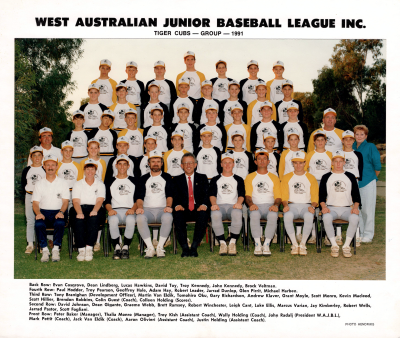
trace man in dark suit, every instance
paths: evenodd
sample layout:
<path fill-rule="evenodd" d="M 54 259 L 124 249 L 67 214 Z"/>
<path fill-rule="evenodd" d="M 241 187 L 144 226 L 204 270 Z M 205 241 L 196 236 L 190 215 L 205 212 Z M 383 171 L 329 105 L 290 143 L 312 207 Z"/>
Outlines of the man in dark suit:
<path fill-rule="evenodd" d="M 206 175 L 195 172 L 197 165 L 197 161 L 195 157 L 192 153 L 185 153 L 182 157 L 181 162 L 181 166 L 185 173 L 175 177 L 173 181 L 175 189 L 174 204 L 174 221 L 177 231 L 177 239 L 183 250 L 181 257 L 198 257 L 197 248 L 204 236 L 209 216 L 209 204 L 208 189 L 209 183 Z M 192 245 L 190 251 L 187 241 L 186 221 L 195 221 L 195 230 Z"/>

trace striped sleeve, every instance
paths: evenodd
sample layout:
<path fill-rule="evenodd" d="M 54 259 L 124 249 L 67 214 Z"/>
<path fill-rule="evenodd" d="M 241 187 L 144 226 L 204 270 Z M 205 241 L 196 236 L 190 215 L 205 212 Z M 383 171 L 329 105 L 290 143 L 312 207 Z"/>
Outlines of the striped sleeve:
<path fill-rule="evenodd" d="M 168 172 L 168 161 L 167 161 L 169 156 L 173 150 L 174 149 L 171 149 L 165 153 L 164 156 L 164 172 Z"/>
<path fill-rule="evenodd" d="M 285 165 L 285 158 L 287 155 L 289 151 L 290 150 L 286 150 L 284 151 L 283 151 L 280 158 L 279 167 L 279 177 L 284 177 Z"/>
<path fill-rule="evenodd" d="M 318 206 L 319 198 L 319 188 L 318 183 L 316 179 L 312 174 L 308 173 L 306 173 L 306 176 L 311 184 L 311 188 L 310 186 L 311 192 L 311 203 L 317 203 Z"/>
<path fill-rule="evenodd" d="M 289 200 L 289 181 L 293 176 L 294 173 L 292 172 L 287 174 L 282 178 L 281 185 L 281 189 L 282 201 L 284 201 L 288 202 Z"/>
<path fill-rule="evenodd" d="M 246 196 L 252 196 L 253 188 L 252 182 L 256 176 L 257 174 L 257 172 L 253 172 L 253 173 L 247 175 L 247 176 L 244 182 L 245 186 L 245 192 Z"/>
<path fill-rule="evenodd" d="M 76 162 L 74 160 L 73 163 L 77 169 L 78 170 L 77 181 L 81 180 L 81 178 L 82 180 L 84 175 L 82 167 Z"/>
<path fill-rule="evenodd" d="M 282 197 L 281 188 L 281 184 L 279 178 L 275 175 L 271 173 L 268 173 L 268 175 L 273 182 L 274 185 L 273 190 L 274 195 L 274 199 L 281 199 Z"/>
<path fill-rule="evenodd" d="M 103 168 L 102 176 L 102 180 L 104 183 L 106 171 L 107 167 L 106 169 L 106 164 L 104 160 L 102 159 L 100 159 L 100 162 Z"/>

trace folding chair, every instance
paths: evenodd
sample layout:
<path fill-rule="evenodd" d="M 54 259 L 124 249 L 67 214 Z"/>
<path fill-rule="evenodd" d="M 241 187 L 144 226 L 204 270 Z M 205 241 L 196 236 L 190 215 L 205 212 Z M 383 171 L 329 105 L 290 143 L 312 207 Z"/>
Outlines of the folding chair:
<path fill-rule="evenodd" d="M 335 219 L 337 220 L 333 220 L 333 225 L 335 233 L 335 237 L 337 233 L 337 228 L 340 227 L 343 231 L 343 227 L 347 225 L 348 226 L 349 225 L 349 221 L 342 220 L 340 219 Z M 321 246 L 322 248 L 322 239 L 325 235 L 326 234 L 324 226 L 323 218 L 321 217 L 320 223 L 320 227 L 319 238 Z M 355 232 L 352 242 L 352 243 L 354 250 L 354 255 L 356 255 L 356 236 L 357 232 Z"/>
<path fill-rule="evenodd" d="M 242 217 L 242 231 L 241 229 L 243 246 L 244 251 L 246 251 L 246 243 L 247 245 L 247 252 L 248 250 L 248 240 L 247 233 L 245 233 L 245 224 L 244 217 Z M 210 246 L 210 251 L 213 252 L 215 239 L 215 234 L 212 228 L 212 224 L 210 221 L 208 227 L 210 230 L 209 242 Z M 231 223 L 231 221 L 229 220 L 223 220 L 223 225 L 228 225 L 228 227 Z"/>

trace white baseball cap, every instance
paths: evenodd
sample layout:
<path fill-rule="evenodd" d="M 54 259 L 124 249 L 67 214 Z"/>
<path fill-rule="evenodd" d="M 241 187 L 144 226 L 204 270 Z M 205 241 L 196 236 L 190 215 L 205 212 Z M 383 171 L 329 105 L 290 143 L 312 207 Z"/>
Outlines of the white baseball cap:
<path fill-rule="evenodd" d="M 242 111 L 243 111 L 243 108 L 241 104 L 237 102 L 236 104 L 235 102 L 235 104 L 231 106 L 231 112 L 234 110 L 238 109 Z"/>
<path fill-rule="evenodd" d="M 88 165 L 94 165 L 96 168 L 97 170 L 98 166 L 98 165 L 95 160 L 91 159 L 89 159 L 85 162 L 84 166 L 84 170 Z"/>
<path fill-rule="evenodd" d="M 200 135 L 203 135 L 208 133 L 212 134 L 212 132 L 211 128 L 210 128 L 206 126 L 204 127 L 200 130 Z"/>
<path fill-rule="evenodd" d="M 45 127 L 39 130 L 39 136 L 44 133 L 47 132 L 51 133 L 53 136 L 53 133 L 51 129 L 47 127 Z"/>
<path fill-rule="evenodd" d="M 269 131 L 268 131 L 264 133 L 263 134 L 263 140 L 267 139 L 268 138 L 272 138 L 277 139 L 277 134 L 273 132 Z"/>
<path fill-rule="evenodd" d="M 240 89 L 240 83 L 235 80 L 233 80 L 229 82 L 228 87 L 228 88 L 232 85 L 237 85 Z"/>
<path fill-rule="evenodd" d="M 337 158 L 343 158 L 344 160 L 345 156 L 344 151 L 342 150 L 337 150 L 333 152 L 332 155 L 332 159 Z"/>
<path fill-rule="evenodd" d="M 205 111 L 212 109 L 217 110 L 218 110 L 218 106 L 216 102 L 215 103 L 214 101 L 210 103 L 205 106 Z"/>
<path fill-rule="evenodd" d="M 126 67 L 133 67 L 138 68 L 138 67 L 137 63 L 133 61 L 130 61 L 126 63 Z"/>
<path fill-rule="evenodd" d="M 80 115 L 84 116 L 84 112 L 80 110 L 77 110 L 73 112 L 72 116 L 75 117 L 76 115 Z"/>
<path fill-rule="evenodd" d="M 292 101 L 292 103 L 291 101 L 287 107 L 287 110 L 294 109 L 300 110 L 299 109 L 299 105 L 296 103 Z"/>
<path fill-rule="evenodd" d="M 288 138 L 292 135 L 297 135 L 300 139 L 300 135 L 298 131 L 296 130 L 298 129 L 293 128 L 289 128 L 287 132 L 287 136 Z"/>
<path fill-rule="evenodd" d="M 162 61 L 158 61 L 154 63 L 154 68 L 157 67 L 164 67 L 165 69 L 165 63 Z"/>
<path fill-rule="evenodd" d="M 137 115 L 137 113 L 136 109 L 130 108 L 129 108 L 125 110 L 125 116 L 128 114 L 132 114 L 132 113 Z"/>
<path fill-rule="evenodd" d="M 231 161 L 234 161 L 234 157 L 232 153 L 223 153 L 221 156 L 221 163 L 224 159 L 228 158 L 233 160 Z"/>
<path fill-rule="evenodd" d="M 271 102 L 267 100 L 268 101 L 265 101 L 261 104 L 260 109 L 261 111 L 263 107 L 267 106 L 271 108 L 272 110 L 273 105 L 272 107 L 272 102 Z"/>
<path fill-rule="evenodd" d="M 32 154 L 36 152 L 41 152 L 43 155 L 43 148 L 40 146 L 35 146 L 30 149 L 30 154 Z"/>
<path fill-rule="evenodd" d="M 129 144 L 129 140 L 128 137 L 124 136 L 122 136 L 117 139 L 117 144 L 121 143 L 125 143 Z"/>
<path fill-rule="evenodd" d="M 182 138 L 183 140 L 183 131 L 181 130 L 177 130 L 173 131 L 171 135 L 171 139 L 176 136 L 178 136 Z"/>
<path fill-rule="evenodd" d="M 116 85 L 116 89 L 122 87 L 127 88 L 127 86 L 125 82 L 119 82 L 117 86 Z"/>
<path fill-rule="evenodd" d="M 152 109 L 151 107 L 151 112 L 155 111 L 156 110 L 161 110 L 163 113 L 163 108 L 158 104 L 156 104 Z"/>
<path fill-rule="evenodd" d="M 190 109 L 187 103 L 183 102 L 179 104 L 178 103 L 177 110 L 178 111 L 181 109 L 185 109 L 189 110 Z"/>
<path fill-rule="evenodd" d="M 291 86 L 292 88 L 293 86 L 293 82 L 291 80 L 285 79 L 282 83 L 282 88 L 287 85 Z"/>
<path fill-rule="evenodd" d="M 156 149 L 152 151 L 150 151 L 149 158 L 149 159 L 154 158 L 163 158 L 162 153 L 162 152 Z"/>
<path fill-rule="evenodd" d="M 323 130 L 316 130 L 313 136 L 313 137 L 315 141 L 316 137 L 320 136 L 324 136 L 326 140 L 327 136 L 326 135 L 326 132 Z"/>
<path fill-rule="evenodd" d="M 232 133 L 231 138 L 233 138 L 235 136 L 242 136 L 244 140 L 244 132 L 239 130 L 236 130 Z"/>
<path fill-rule="evenodd" d="M 157 141 L 157 136 L 156 136 L 152 134 L 149 134 L 145 136 L 144 141 L 147 141 L 148 139 L 152 139 L 156 141 Z"/>
<path fill-rule="evenodd" d="M 204 80 L 201 85 L 201 87 L 208 86 L 214 87 L 213 86 L 213 85 L 211 81 L 209 80 Z"/>
<path fill-rule="evenodd" d="M 124 154 L 121 154 L 117 156 L 116 159 L 115 165 L 116 164 L 120 161 L 123 160 L 127 162 L 129 165 L 129 158 L 128 156 Z"/>
<path fill-rule="evenodd" d="M 58 163 L 58 159 L 55 155 L 51 154 L 49 154 L 45 156 L 43 160 L 43 164 L 47 161 L 56 161 L 54 162 Z"/>
<path fill-rule="evenodd" d="M 292 158 L 291 161 L 297 161 L 301 162 L 306 160 L 305 159 L 306 153 L 302 151 L 298 151 L 294 153 Z"/>
<path fill-rule="evenodd" d="M 93 83 L 88 86 L 88 90 L 93 89 L 95 89 L 99 91 L 99 85 L 98 87 L 97 83 Z"/>
<path fill-rule="evenodd" d="M 61 144 L 61 149 L 63 149 L 69 147 L 74 148 L 73 144 L 74 143 L 68 140 L 67 140 L 65 141 Z"/>
<path fill-rule="evenodd" d="M 100 62 L 100 66 L 105 65 L 110 67 L 110 69 L 112 64 L 110 60 L 106 59 L 102 59 Z"/>
<path fill-rule="evenodd" d="M 353 131 L 349 130 L 347 130 L 343 132 L 342 137 L 343 138 L 350 137 L 355 138 L 354 135 Z"/>
<path fill-rule="evenodd" d="M 247 68 L 252 65 L 257 65 L 258 67 L 258 62 L 255 60 L 250 60 L 247 64 Z"/>
<path fill-rule="evenodd" d="M 284 63 L 283 62 L 278 60 L 279 61 L 274 62 L 273 64 L 273 68 L 276 66 L 280 66 L 284 68 Z"/>
<path fill-rule="evenodd" d="M 335 110 L 331 108 L 326 108 L 328 109 L 324 110 L 323 115 L 324 116 L 329 113 L 333 113 L 336 117 L 337 115 L 337 114 Z"/>
<path fill-rule="evenodd" d="M 152 81 L 148 86 L 148 89 L 150 89 L 150 87 L 155 86 L 159 88 L 160 88 L 160 84 L 156 81 Z"/>
<path fill-rule="evenodd" d="M 187 77 L 183 77 L 179 79 L 178 84 L 178 85 L 182 84 L 186 84 L 190 86 L 190 79 Z"/>
<path fill-rule="evenodd" d="M 267 87 L 267 85 L 264 80 L 259 79 L 257 85 L 256 83 L 255 88 L 260 87 L 258 86 L 263 86 Z"/>
<path fill-rule="evenodd" d="M 195 53 L 191 51 L 187 51 L 184 55 L 184 59 L 189 56 L 191 56 L 195 57 Z"/>
<path fill-rule="evenodd" d="M 98 139 L 97 138 L 93 138 L 87 141 L 89 142 L 86 144 L 90 145 L 89 144 L 94 142 L 99 144 L 100 146 L 100 143 Z"/>
<path fill-rule="evenodd" d="M 263 148 L 259 148 L 261 149 L 256 150 L 255 155 L 255 157 L 256 159 L 258 155 L 266 155 L 269 159 L 269 154 L 267 150 Z"/>
<path fill-rule="evenodd" d="M 108 109 L 106 111 L 105 109 L 102 113 L 101 117 L 106 116 L 110 116 L 114 119 L 115 117 L 114 112 L 112 110 Z"/>

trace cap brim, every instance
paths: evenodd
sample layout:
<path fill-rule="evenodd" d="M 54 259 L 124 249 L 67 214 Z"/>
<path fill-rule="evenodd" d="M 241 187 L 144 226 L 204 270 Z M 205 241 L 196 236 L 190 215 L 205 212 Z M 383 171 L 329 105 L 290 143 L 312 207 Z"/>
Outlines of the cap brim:
<path fill-rule="evenodd" d="M 92 165 L 95 166 L 96 170 L 98 167 L 99 166 L 95 163 L 85 163 L 84 167 L 82 168 L 85 169 L 88 165 Z"/>
<path fill-rule="evenodd" d="M 207 132 L 202 132 L 200 136 L 207 134 L 212 134 L 212 132 L 210 131 L 205 131 Z"/>
<path fill-rule="evenodd" d="M 62 150 L 66 148 L 70 148 L 74 149 L 74 147 L 70 145 L 68 145 L 61 148 L 61 150 Z"/>
<path fill-rule="evenodd" d="M 293 162 L 305 162 L 306 160 L 305 159 L 295 158 L 290 160 Z"/>
<path fill-rule="evenodd" d="M 265 156 L 269 157 L 269 154 L 266 152 L 259 152 L 261 153 L 256 153 L 255 156 L 256 157 L 260 155 L 267 155 Z"/>

